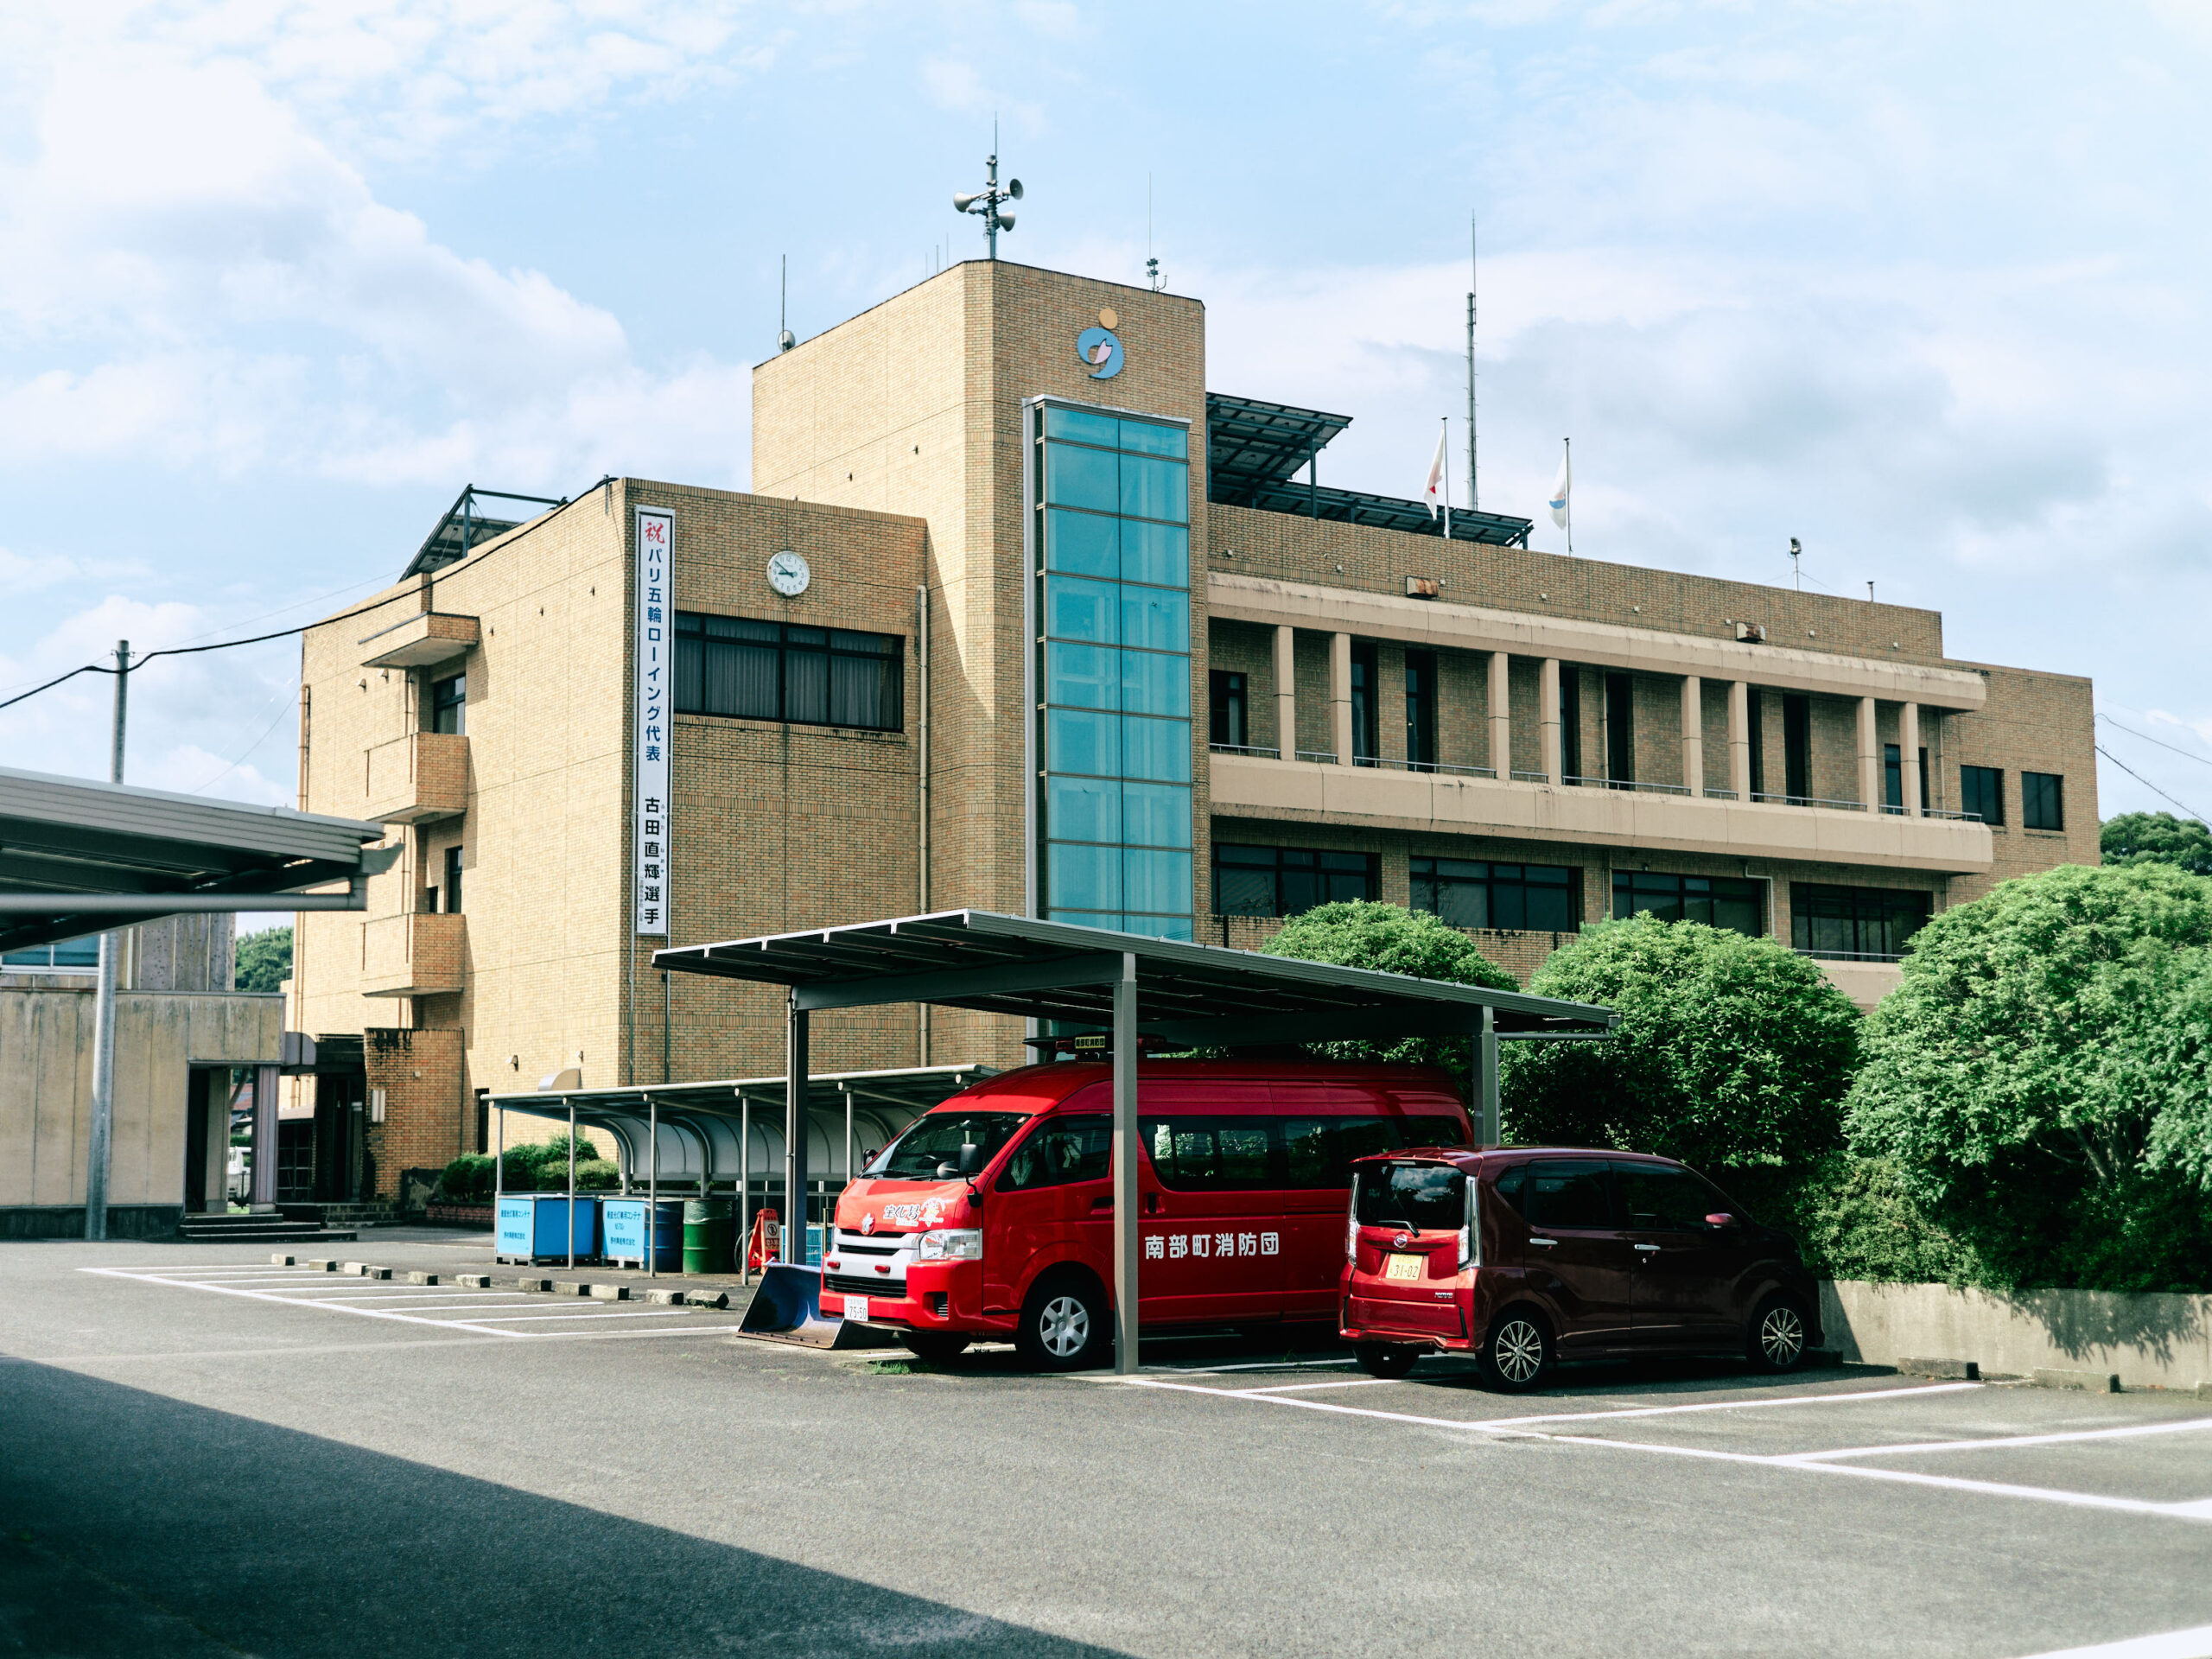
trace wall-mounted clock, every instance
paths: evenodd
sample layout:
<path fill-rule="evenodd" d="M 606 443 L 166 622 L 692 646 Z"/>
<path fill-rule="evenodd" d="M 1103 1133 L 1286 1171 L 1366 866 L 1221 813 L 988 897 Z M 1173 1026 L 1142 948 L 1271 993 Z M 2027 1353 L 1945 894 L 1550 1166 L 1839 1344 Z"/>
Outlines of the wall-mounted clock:
<path fill-rule="evenodd" d="M 786 597 L 796 597 L 805 592 L 810 583 L 810 569 L 807 561 L 795 551 L 786 550 L 774 554 L 767 563 L 767 575 L 772 587 L 779 594 Z"/>

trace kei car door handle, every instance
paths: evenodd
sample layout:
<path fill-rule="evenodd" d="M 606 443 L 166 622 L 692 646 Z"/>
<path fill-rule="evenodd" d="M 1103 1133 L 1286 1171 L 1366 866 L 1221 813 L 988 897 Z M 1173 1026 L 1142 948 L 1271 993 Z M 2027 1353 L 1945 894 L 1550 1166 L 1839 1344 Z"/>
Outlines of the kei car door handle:
<path fill-rule="evenodd" d="M 1660 1251 L 1662 1247 L 1656 1243 L 1638 1243 L 1633 1246 L 1637 1252 L 1654 1253 Z"/>
<path fill-rule="evenodd" d="M 1527 1241 L 1530 1245 L 1542 1247 L 1554 1247 L 1559 1243 L 1555 1238 L 1539 1236 L 1532 1236 Z"/>

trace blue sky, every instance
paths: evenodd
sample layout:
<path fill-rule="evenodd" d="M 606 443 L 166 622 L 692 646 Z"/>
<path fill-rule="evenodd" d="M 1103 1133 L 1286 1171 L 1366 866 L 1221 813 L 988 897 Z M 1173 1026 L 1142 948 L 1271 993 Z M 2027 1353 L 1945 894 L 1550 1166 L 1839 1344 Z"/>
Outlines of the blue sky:
<path fill-rule="evenodd" d="M 1482 217 L 1482 504 L 1538 518 L 1563 434 L 1576 440 L 1578 552 L 1786 584 L 1788 538 L 1802 538 L 1807 585 L 1942 609 L 1952 655 L 2094 676 L 2105 745 L 2147 783 L 2103 766 L 2102 810 L 2212 804 L 2212 701 L 2202 634 L 2212 603 L 2212 330 L 2205 288 L 2212 10 L 2200 5 L 1489 3 L 1284 5 L 478 3 L 356 0 L 154 5 L 17 3 L 0 16 L 0 696 L 130 639 L 141 649 L 282 627 L 388 582 L 463 483 L 557 496 L 610 471 L 745 486 L 749 365 L 773 349 L 779 258 L 790 256 L 791 327 L 810 334 L 981 246 L 948 197 L 978 182 L 995 112 L 1006 166 L 1028 185 L 1010 257 L 1137 282 L 1150 239 L 1171 287 L 1207 302 L 1213 388 L 1350 412 L 1357 423 L 1323 459 L 1330 482 L 1414 494 L 1441 413 L 1460 414 L 1468 213 Z M 239 799 L 292 800 L 296 648 L 286 643 L 156 664 L 133 695 L 132 780 Z M 106 683 L 88 677 L 0 715 L 0 758 L 65 772 L 104 772 Z"/>

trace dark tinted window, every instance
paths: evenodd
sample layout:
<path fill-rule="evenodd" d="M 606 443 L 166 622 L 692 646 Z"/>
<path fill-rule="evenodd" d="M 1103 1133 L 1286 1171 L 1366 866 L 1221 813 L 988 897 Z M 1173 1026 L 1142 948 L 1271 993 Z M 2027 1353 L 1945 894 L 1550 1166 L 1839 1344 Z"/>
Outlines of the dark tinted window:
<path fill-rule="evenodd" d="M 2005 823 L 2003 776 L 2002 769 L 1973 766 L 1961 766 L 1961 810 L 1970 816 L 1978 816 L 1986 824 L 2000 825 Z"/>
<path fill-rule="evenodd" d="M 1182 1191 L 1266 1188 L 1341 1189 L 1351 1183 L 1351 1164 L 1357 1158 L 1411 1147 L 1466 1145 L 1469 1131 L 1459 1117 L 1440 1114 L 1399 1118 L 1309 1116 L 1196 1116 L 1140 1120 L 1141 1136 L 1161 1185 Z"/>
<path fill-rule="evenodd" d="M 1626 1227 L 1651 1230 L 1705 1230 L 1705 1216 L 1728 1209 L 1719 1195 L 1688 1172 L 1642 1165 L 1615 1165 L 1616 1190 Z"/>
<path fill-rule="evenodd" d="M 962 1147 L 972 1144 L 984 1147 L 982 1162 L 985 1165 L 1029 1119 L 1027 1114 L 1002 1112 L 952 1112 L 930 1114 L 918 1120 L 861 1173 L 869 1178 L 937 1180 L 939 1164 L 957 1164 Z"/>
<path fill-rule="evenodd" d="M 1613 877 L 1613 916 L 1621 920 L 1648 911 L 1661 921 L 1690 920 L 1758 938 L 1764 932 L 1764 886 L 1756 880 L 1616 869 Z"/>
<path fill-rule="evenodd" d="M 2063 830 L 2063 778 L 2059 775 L 2023 771 L 2021 777 L 2024 827 L 2033 830 Z"/>
<path fill-rule="evenodd" d="M 1408 861 L 1411 908 L 1431 912 L 1449 925 L 1459 928 L 1567 931 L 1575 929 L 1580 906 L 1580 872 L 1572 868 L 1416 856 Z"/>
<path fill-rule="evenodd" d="M 674 692 L 677 712 L 897 731 L 903 727 L 903 641 L 900 637 L 681 612 L 675 616 Z"/>
<path fill-rule="evenodd" d="M 1600 1160 L 1537 1160 L 1529 1166 L 1520 1208 L 1532 1227 L 1567 1229 L 1608 1229 L 1613 1226 L 1608 1166 Z"/>
<path fill-rule="evenodd" d="M 1508 1168 L 1498 1175 L 1494 1183 L 1494 1190 L 1497 1195 L 1518 1212 L 1522 1205 L 1523 1186 L 1527 1173 L 1527 1166 L 1522 1165 Z"/>
<path fill-rule="evenodd" d="M 1460 1171 L 1436 1165 L 1393 1165 L 1367 1166 L 1359 1172 L 1353 1208 L 1357 1219 L 1364 1225 L 1403 1225 L 1420 1230 L 1455 1230 L 1465 1223 L 1465 1176 Z"/>
<path fill-rule="evenodd" d="M 1215 843 L 1215 900 L 1216 914 L 1292 916 L 1325 902 L 1379 899 L 1379 863 L 1376 855 L 1300 849 L 1243 846 Z"/>
<path fill-rule="evenodd" d="M 1819 958 L 1895 960 L 1904 953 L 1911 938 L 1928 919 L 1931 898 L 1927 893 L 1905 890 L 1840 887 L 1793 882 L 1791 888 L 1793 948 Z"/>
<path fill-rule="evenodd" d="M 1025 1190 L 1103 1179 L 1110 1170 L 1111 1119 L 1101 1116 L 1046 1120 L 1014 1148 L 998 1182 L 1000 1191 Z"/>

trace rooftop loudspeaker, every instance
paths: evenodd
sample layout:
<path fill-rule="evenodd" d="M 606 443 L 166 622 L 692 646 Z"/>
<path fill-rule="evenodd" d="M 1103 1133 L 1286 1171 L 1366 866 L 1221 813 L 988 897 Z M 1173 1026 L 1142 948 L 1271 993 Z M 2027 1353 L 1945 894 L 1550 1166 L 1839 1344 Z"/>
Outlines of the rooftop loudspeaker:
<path fill-rule="evenodd" d="M 1009 231 L 1014 226 L 1015 216 L 1012 213 L 1001 212 L 996 215 L 999 228 Z"/>
<path fill-rule="evenodd" d="M 1017 178 L 1009 181 L 1006 194 L 1010 199 L 1020 200 L 1024 195 L 1022 182 Z"/>
<path fill-rule="evenodd" d="M 964 213 L 969 212 L 973 205 L 979 199 L 982 193 L 960 193 L 953 196 L 953 204 L 957 212 Z"/>

